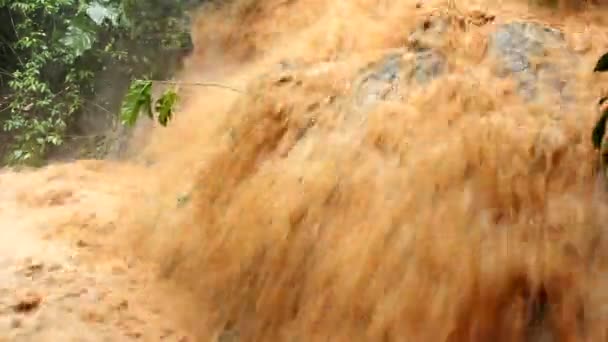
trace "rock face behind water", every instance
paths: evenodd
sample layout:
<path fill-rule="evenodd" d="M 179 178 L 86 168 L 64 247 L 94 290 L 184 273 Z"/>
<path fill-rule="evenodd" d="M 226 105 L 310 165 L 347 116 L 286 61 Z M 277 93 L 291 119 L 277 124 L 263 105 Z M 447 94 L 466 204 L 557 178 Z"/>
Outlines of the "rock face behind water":
<path fill-rule="evenodd" d="M 527 100 L 532 100 L 537 96 L 539 82 L 560 94 L 562 100 L 572 100 L 572 83 L 567 81 L 571 77 L 563 72 L 565 66 L 573 66 L 578 62 L 575 54 L 569 50 L 563 35 L 559 30 L 530 22 L 511 22 L 500 26 L 491 35 L 491 54 L 499 60 L 499 74 L 502 76 L 513 75 L 518 81 L 520 95 Z M 558 57 L 553 59 L 543 57 L 548 55 Z"/>
<path fill-rule="evenodd" d="M 579 58 L 568 46 L 561 31 L 537 23 L 516 21 L 500 25 L 488 36 L 489 46 L 488 56 L 498 62 L 497 77 L 512 77 L 517 81 L 519 95 L 526 101 L 533 101 L 539 98 L 542 89 L 549 95 L 557 95 L 564 104 L 574 100 L 574 86 L 573 67 L 579 63 Z M 445 34 L 449 26 L 446 19 L 437 17 L 423 22 L 408 38 L 409 48 L 403 50 L 401 56 L 394 53 L 388 55 L 376 63 L 372 69 L 359 83 L 357 96 L 360 105 L 364 106 L 387 98 L 399 88 L 413 83 L 423 86 L 439 76 L 449 72 L 448 67 L 449 57 L 440 52 L 445 43 Z M 414 58 L 409 58 L 406 64 L 400 57 L 411 53 Z"/>
<path fill-rule="evenodd" d="M 365 72 L 358 84 L 356 97 L 357 104 L 362 107 L 366 107 L 382 100 L 393 98 L 401 88 L 409 86 L 413 84 L 424 85 L 437 77 L 446 71 L 447 67 L 445 57 L 440 53 L 434 50 L 426 49 L 414 53 L 404 50 L 397 53 L 390 54 L 372 66 L 369 71 Z M 410 57 L 406 63 L 404 57 Z"/>
<path fill-rule="evenodd" d="M 427 49 L 413 53 L 413 65 L 409 65 L 412 67 L 407 78 L 415 80 L 418 84 L 425 84 L 446 71 L 446 61 L 444 56 L 440 53 L 434 50 Z M 388 82 L 397 80 L 403 66 L 401 60 L 402 54 L 393 54 L 388 56 L 377 64 L 375 68 L 365 80 L 366 82 L 371 80 Z M 409 52 L 403 51 L 403 55 Z"/>
<path fill-rule="evenodd" d="M 484 63 L 491 68 L 491 63 L 497 62 L 494 75 L 499 78 L 512 77 L 516 81 L 518 94 L 527 102 L 535 101 L 545 96 L 558 99 L 560 106 L 574 102 L 576 79 L 573 74 L 574 68 L 579 63 L 580 57 L 569 48 L 561 31 L 538 23 L 522 21 L 515 21 L 498 25 L 490 30 L 487 36 L 488 47 Z M 422 21 L 407 37 L 407 47 L 388 50 L 373 61 L 359 67 L 352 80 L 353 90 L 348 101 L 353 103 L 348 110 L 367 112 L 383 101 L 406 101 L 412 87 L 423 87 L 439 77 L 451 73 L 449 49 L 444 49 L 447 45 L 447 36 L 451 27 L 462 25 L 457 19 L 440 16 L 433 16 Z M 346 63 L 340 60 L 304 66 L 283 62 L 281 68 L 283 72 L 295 72 L 304 70 L 308 73 L 325 73 Z M 460 76 L 469 77 L 475 76 L 458 71 Z M 492 20 L 488 19 L 481 26 Z"/>
<path fill-rule="evenodd" d="M 357 88 L 356 102 L 358 106 L 364 107 L 386 99 L 390 94 L 395 92 L 395 90 L 398 85 L 402 66 L 401 53 L 395 53 L 389 55 L 371 67 L 371 70 L 364 75 Z"/>

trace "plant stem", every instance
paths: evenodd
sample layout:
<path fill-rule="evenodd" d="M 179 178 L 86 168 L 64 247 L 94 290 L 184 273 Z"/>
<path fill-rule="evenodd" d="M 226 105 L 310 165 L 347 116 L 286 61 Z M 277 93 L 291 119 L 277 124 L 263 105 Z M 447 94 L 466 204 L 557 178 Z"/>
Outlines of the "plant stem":
<path fill-rule="evenodd" d="M 229 90 L 240 93 L 244 93 L 244 91 L 225 85 L 217 83 L 203 82 L 188 82 L 172 81 L 150 80 L 151 82 L 156 83 L 163 84 L 178 85 L 193 86 L 214 87 L 221 88 Z"/>

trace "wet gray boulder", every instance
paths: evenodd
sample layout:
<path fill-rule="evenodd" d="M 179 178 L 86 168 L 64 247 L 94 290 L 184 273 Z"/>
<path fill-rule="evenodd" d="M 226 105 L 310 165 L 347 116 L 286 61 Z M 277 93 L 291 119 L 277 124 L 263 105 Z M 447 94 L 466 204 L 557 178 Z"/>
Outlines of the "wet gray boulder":
<path fill-rule="evenodd" d="M 417 51 L 412 52 L 405 50 L 389 54 L 362 73 L 362 77 L 357 81 L 356 94 L 356 102 L 357 106 L 367 109 L 375 104 L 379 101 L 391 99 L 396 96 L 400 87 L 406 87 L 414 85 L 424 85 L 445 72 L 447 68 L 446 58 L 437 51 L 430 49 L 421 49 Z M 403 57 L 407 57 L 408 54 L 413 58 L 405 58 L 406 62 Z"/>
<path fill-rule="evenodd" d="M 499 25 L 489 36 L 489 56 L 498 62 L 498 75 L 502 77 L 513 76 L 517 82 L 519 94 L 527 101 L 538 99 L 545 95 L 558 95 L 560 100 L 559 107 L 574 100 L 574 67 L 579 61 L 579 57 L 574 51 L 570 50 L 562 32 L 554 28 L 527 21 L 515 21 Z M 354 86 L 352 95 L 354 109 L 368 110 L 381 101 L 390 100 L 399 100 L 406 101 L 409 88 L 415 86 L 423 86 L 448 71 L 448 57 L 442 53 L 449 24 L 450 18 L 439 15 L 424 19 L 408 36 L 407 47 L 403 48 L 387 50 L 383 57 L 368 65 L 362 66 L 353 82 Z M 298 63 L 284 61 L 279 64 L 282 71 L 292 71 L 304 68 L 313 71 L 322 71 L 339 64 L 341 61 L 321 63 L 307 66 L 298 66 Z"/>
<path fill-rule="evenodd" d="M 549 90 L 557 92 L 563 100 L 567 101 L 573 99 L 572 85 L 569 81 L 572 77 L 567 73 L 572 71 L 571 66 L 577 64 L 577 57 L 568 47 L 562 32 L 556 29 L 531 22 L 511 22 L 499 26 L 490 36 L 490 54 L 498 59 L 499 65 L 499 76 L 513 75 L 518 83 L 519 94 L 526 100 L 536 99 L 538 94 L 539 82 L 546 86 Z M 549 54 L 560 57 L 557 59 L 544 58 Z"/>
<path fill-rule="evenodd" d="M 366 73 L 365 71 L 362 77 L 357 83 L 355 99 L 356 106 L 365 107 L 372 105 L 377 102 L 387 99 L 390 96 L 395 94 L 397 89 L 402 68 L 401 53 L 394 53 L 388 55 L 382 60 L 373 64 Z"/>
<path fill-rule="evenodd" d="M 413 76 L 419 84 L 425 84 L 429 82 L 445 72 L 447 68 L 446 58 L 439 52 L 432 50 L 423 50 L 415 53 L 415 59 Z"/>

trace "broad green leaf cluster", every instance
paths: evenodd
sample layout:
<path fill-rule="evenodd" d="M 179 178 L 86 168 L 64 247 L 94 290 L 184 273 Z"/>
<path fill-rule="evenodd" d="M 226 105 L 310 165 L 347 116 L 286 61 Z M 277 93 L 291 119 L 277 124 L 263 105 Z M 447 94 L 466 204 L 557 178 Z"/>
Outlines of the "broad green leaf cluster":
<path fill-rule="evenodd" d="M 136 122 L 140 113 L 143 109 L 150 118 L 153 116 L 151 106 L 152 97 L 151 93 L 152 85 L 152 81 L 135 80 L 131 85 L 128 92 L 125 97 L 121 110 L 121 114 L 122 122 L 127 125 L 133 126 Z"/>
<path fill-rule="evenodd" d="M 152 81 L 144 80 L 136 80 L 132 82 L 123 102 L 121 109 L 121 118 L 124 125 L 133 126 L 136 122 L 141 112 L 145 113 L 150 119 L 154 118 L 152 103 Z M 168 122 L 173 116 L 174 108 L 177 102 L 178 98 L 176 90 L 172 88 L 163 93 L 154 103 L 154 110 L 157 114 L 157 120 L 162 126 L 166 126 Z"/>

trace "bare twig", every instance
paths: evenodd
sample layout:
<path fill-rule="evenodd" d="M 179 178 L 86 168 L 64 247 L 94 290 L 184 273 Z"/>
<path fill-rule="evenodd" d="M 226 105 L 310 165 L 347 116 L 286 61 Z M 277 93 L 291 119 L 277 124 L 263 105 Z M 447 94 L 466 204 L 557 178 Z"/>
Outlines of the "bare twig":
<path fill-rule="evenodd" d="M 191 82 L 171 81 L 152 80 L 150 81 L 154 83 L 165 84 L 176 85 L 193 86 L 214 87 L 221 88 L 229 90 L 240 93 L 244 93 L 244 91 L 225 85 L 217 83 L 203 82 Z"/>
<path fill-rule="evenodd" d="M 11 11 L 9 10 L 8 12 L 11 22 L 12 27 L 16 38 L 18 39 L 16 40 L 20 40 L 20 37 L 15 24 Z M 23 65 L 23 62 L 20 57 L 10 44 L 7 44 L 7 45 L 13 52 L 16 56 L 20 64 Z"/>
<path fill-rule="evenodd" d="M 111 111 L 95 102 L 91 100 L 85 100 L 85 102 L 87 102 L 91 104 L 101 110 L 107 113 L 107 114 L 114 115 Z"/>
<path fill-rule="evenodd" d="M 73 139 L 89 139 L 93 138 L 102 137 L 106 136 L 107 133 L 112 131 L 110 131 L 106 132 L 97 134 L 81 135 L 68 135 L 70 134 L 63 135 L 64 138 Z"/>
<path fill-rule="evenodd" d="M 20 65 L 23 65 L 23 63 L 19 55 L 12 46 L 12 44 L 3 37 L 1 37 L 1 39 L 4 44 L 16 57 Z M 16 35 L 16 32 L 15 33 Z"/>
<path fill-rule="evenodd" d="M 14 78 L 14 76 L 6 70 L 1 68 L 0 69 L 0 75 L 2 75 L 12 78 Z"/>
<path fill-rule="evenodd" d="M 8 12 L 11 22 L 13 30 L 17 39 L 19 40 L 20 38 L 19 34 L 16 28 L 16 27 L 11 11 L 8 11 Z"/>

